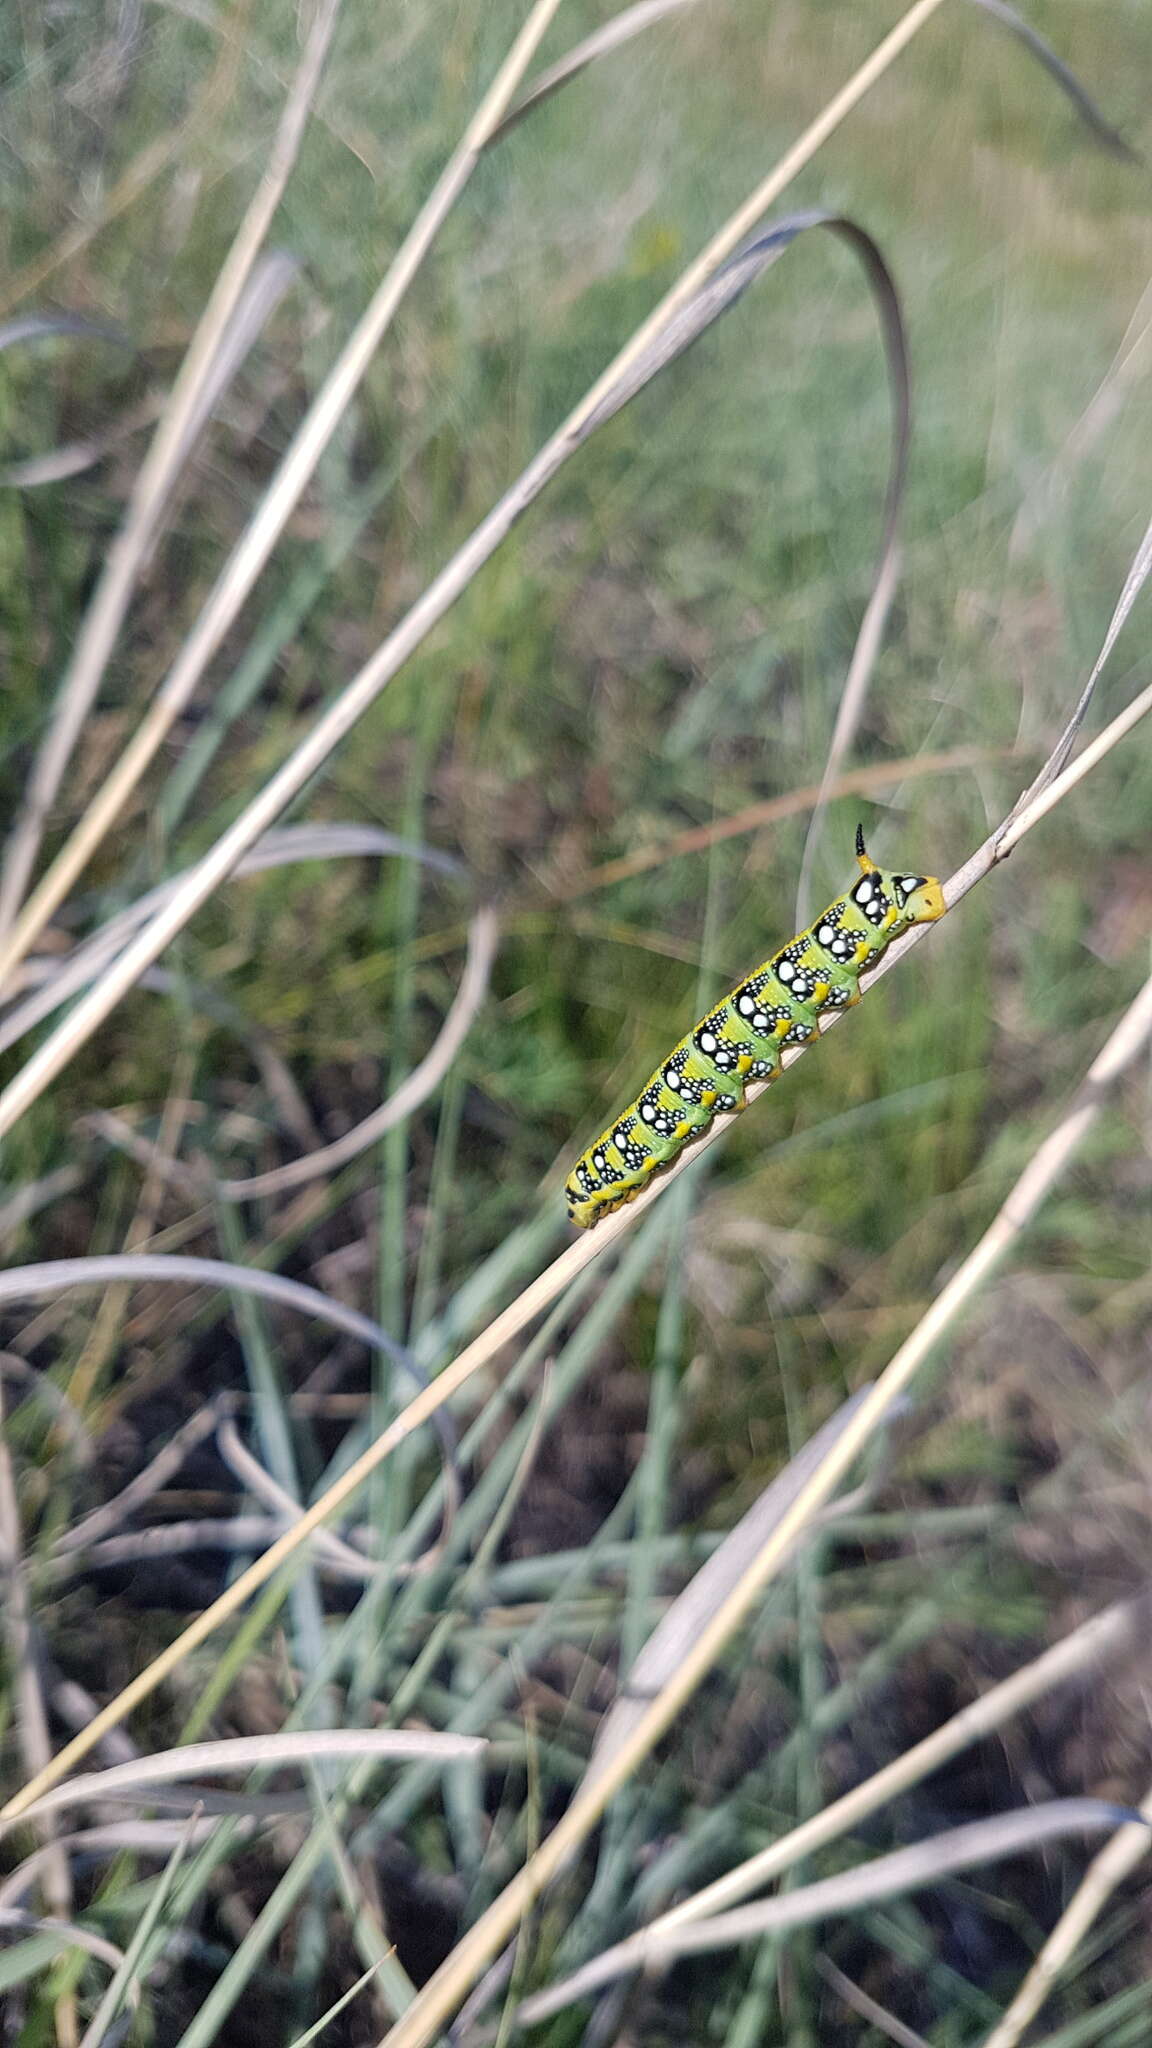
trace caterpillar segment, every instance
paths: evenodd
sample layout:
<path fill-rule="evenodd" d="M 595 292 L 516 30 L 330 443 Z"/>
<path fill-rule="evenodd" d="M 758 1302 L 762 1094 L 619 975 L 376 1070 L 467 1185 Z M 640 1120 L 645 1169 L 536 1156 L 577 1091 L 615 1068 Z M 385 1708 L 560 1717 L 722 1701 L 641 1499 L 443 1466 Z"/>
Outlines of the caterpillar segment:
<path fill-rule="evenodd" d="M 669 1164 L 716 1115 L 744 1108 L 748 1081 L 769 1083 L 778 1076 L 784 1047 L 803 1045 L 818 1032 L 821 1015 L 854 1005 L 860 999 L 859 978 L 897 936 L 915 924 L 933 922 L 945 913 L 943 893 L 939 879 L 882 870 L 868 856 L 860 827 L 855 844 L 861 876 L 805 930 L 743 980 L 678 1043 L 635 1100 L 579 1159 L 565 1187 L 570 1218 L 584 1229 L 639 1195 L 654 1172 Z"/>

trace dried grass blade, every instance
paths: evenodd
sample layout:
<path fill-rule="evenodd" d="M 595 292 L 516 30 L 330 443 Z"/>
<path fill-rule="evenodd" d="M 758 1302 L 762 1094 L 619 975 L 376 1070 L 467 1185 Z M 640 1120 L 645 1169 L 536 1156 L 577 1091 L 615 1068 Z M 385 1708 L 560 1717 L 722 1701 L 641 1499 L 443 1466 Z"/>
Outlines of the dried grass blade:
<path fill-rule="evenodd" d="M 5 1050 L 93 979 L 157 910 L 170 901 L 191 869 L 155 886 L 109 920 L 65 958 L 45 961 L 43 984 L 20 1005 L 9 1010 L 0 1027 L 0 1052 Z M 453 878 L 467 880 L 466 869 L 450 855 L 370 825 L 355 823 L 297 825 L 265 834 L 237 864 L 234 875 L 239 880 L 284 865 L 316 859 L 375 857 L 395 857 L 415 861 Z M 37 961 L 27 972 L 41 971 Z"/>
<path fill-rule="evenodd" d="M 672 1604 L 640 1652 L 614 1705 L 602 1721 L 582 1787 L 594 1782 L 607 1769 L 656 1696 L 678 1672 L 700 1632 L 747 1571 L 789 1507 L 835 1441 L 839 1438 L 863 1397 L 862 1391 L 844 1403 L 765 1489 Z"/>
<path fill-rule="evenodd" d="M 1127 1821 L 1092 1862 L 1081 1883 L 1037 1957 L 1007 2011 L 983 2044 L 983 2048 L 1014 2048 L 1118 1885 L 1124 1881 L 1147 1855 L 1150 1846 L 1148 1829 L 1152 1824 L 1152 1790 L 1141 1804 L 1142 1822 Z"/>
<path fill-rule="evenodd" d="M 15 932 L 11 931 L 39 848 L 45 818 L 58 790 L 80 730 L 94 700 L 138 576 L 194 437 L 207 416 L 206 391 L 219 392 L 219 360 L 235 360 L 233 332 L 247 283 L 293 167 L 336 24 L 341 0 L 320 0 L 283 114 L 267 167 L 211 293 L 133 491 L 124 525 L 110 550 L 62 683 L 51 726 L 33 766 L 0 872 L 0 941 L 9 936 L 9 946 L 0 950 L 0 983 L 60 899 L 45 892 L 43 915 L 24 916 Z M 237 333 L 251 332 L 250 324 L 242 320 Z M 268 300 L 265 287 L 253 303 Z"/>
<path fill-rule="evenodd" d="M 639 0 L 636 4 L 621 11 L 588 36 L 537 77 L 524 97 L 515 104 L 491 136 L 489 147 L 501 140 L 531 112 L 595 61 L 617 50 L 649 27 L 695 4 L 697 0 Z"/>
<path fill-rule="evenodd" d="M 457 1057 L 486 996 L 500 932 L 494 909 L 484 906 L 469 925 L 466 964 L 457 992 L 434 1044 L 390 1098 L 338 1140 L 284 1166 L 250 1178 L 216 1182 L 214 1192 L 222 1201 L 237 1202 L 266 1197 L 301 1186 L 350 1162 L 417 1109 L 441 1083 Z"/>
<path fill-rule="evenodd" d="M 246 1774 L 257 1768 L 285 1764 L 307 1765 L 319 1759 L 446 1762 L 479 1758 L 488 1746 L 482 1737 L 406 1729 L 330 1729 L 300 1730 L 190 1744 L 78 1776 L 48 1792 L 29 1809 L 30 1819 L 89 1802 L 137 1794 L 144 1788 L 179 1783 L 199 1775 Z"/>
<path fill-rule="evenodd" d="M 126 1253 L 45 1262 L 0 1272 L 0 1301 L 39 1299 L 79 1286 L 114 1284 L 125 1281 L 144 1281 L 232 1289 L 268 1300 L 339 1328 L 380 1352 L 424 1387 L 427 1379 L 410 1352 L 372 1319 L 322 1291 L 273 1272 L 223 1261 L 178 1254 Z"/>
<path fill-rule="evenodd" d="M 1106 1801 L 1086 1798 L 1050 1801 L 959 1827 L 841 1874 L 705 1921 L 641 1939 L 632 1952 L 648 1967 L 666 1966 L 687 1955 L 707 1953 L 835 1916 L 934 1884 L 959 1871 L 1035 1848 L 1048 1841 L 1111 1826 L 1129 1811 Z M 515 2017 L 518 2024 L 535 2024 L 616 1978 L 622 1965 L 619 1949 L 607 1951 L 560 1984 L 523 2003 Z"/>
<path fill-rule="evenodd" d="M 180 898 L 156 919 L 0 1095 L 0 1135 L 30 1105 L 236 865 L 238 859 L 296 796 L 454 602 L 581 440 L 584 426 L 629 374 L 632 366 L 737 249 L 745 235 L 943 2 L 917 1 L 713 239 L 523 473 L 320 720 L 314 730 L 205 857 Z M 535 12 L 453 161 L 461 183 L 516 84 L 515 61 L 529 62 L 528 35 L 540 18 Z M 378 300 L 399 301 L 424 246 L 455 193 L 451 165 L 414 228 Z M 115 774 L 126 774 L 139 748 L 152 758 L 146 718 Z M 281 495 L 295 457 L 308 464 L 304 433 L 280 472 Z M 260 555 L 262 528 L 273 515 L 268 505 L 244 545 Z M 162 721 L 154 742 L 163 738 L 166 693 L 174 683 L 175 671 L 152 710 Z M 111 822 L 114 778 L 101 801 Z M 323 434 L 320 397 L 309 420 Z M 332 393 L 338 380 L 334 371 L 325 390 Z M 239 573 L 236 558 L 224 579 Z M 9 961 L 0 953 L 0 980 Z M 99 821 L 94 845 L 106 826 Z M 186 653 L 194 652 L 196 629 Z M 69 845 L 79 851 L 80 834 Z"/>
<path fill-rule="evenodd" d="M 1059 776 L 1065 765 L 1088 712 L 1104 667 L 1152 568 L 1152 525 L 1150 521 L 1130 566 L 1101 647 L 1080 697 L 1038 777 L 1023 794 L 1001 828 L 996 842 L 999 850 L 1005 851 L 1021 834 L 1011 831 L 1022 813 L 1031 811 L 1033 804 Z"/>
<path fill-rule="evenodd" d="M 508 55 L 365 312 L 309 410 L 253 520 L 217 580 L 175 664 L 92 805 L 28 901 L 0 949 L 0 986 L 59 903 L 119 814 L 203 675 L 270 555 L 434 239 L 470 177 L 492 131 L 547 27 L 560 0 L 536 0 Z M 121 619 L 126 593 L 111 590 L 104 601 L 108 619 L 100 624 L 101 669 Z M 224 287 L 230 258 L 203 319 L 207 322 Z M 11 889 L 0 885 L 0 935 Z M 94 688 L 88 663 L 84 687 Z M 251 240 L 247 221 L 240 235 Z M 326 11 L 339 0 L 325 0 Z M 40 778 L 47 788 L 47 767 Z"/>
<path fill-rule="evenodd" d="M 822 1847 L 856 1827 L 967 1748 L 987 1737 L 1052 1688 L 1139 1643 L 1152 1617 L 1152 1606 L 1146 1597 L 1118 1603 L 1092 1619 L 960 1711 L 909 1750 L 776 1841 L 660 1916 L 650 1932 L 707 1917 L 735 1904 Z"/>
<path fill-rule="evenodd" d="M 1006 0 L 971 0 L 973 4 L 1008 28 L 1052 77 L 1074 106 L 1081 119 L 1100 145 L 1112 154 L 1134 164 L 1142 163 L 1142 157 L 1107 120 L 1076 75 L 1035 27 Z"/>
<path fill-rule="evenodd" d="M 573 900 L 659 866 L 672 859 L 704 850 L 723 840 L 753 832 L 814 807 L 825 786 L 821 783 L 801 787 L 763 800 L 701 826 L 691 827 L 668 839 L 607 862 L 565 881 L 562 877 L 548 881 L 548 894 L 560 901 Z M 872 792 L 894 784 L 938 774 L 949 774 L 1015 756 L 1016 749 L 964 746 L 941 753 L 916 755 L 843 773 L 824 791 L 828 798 Z"/>

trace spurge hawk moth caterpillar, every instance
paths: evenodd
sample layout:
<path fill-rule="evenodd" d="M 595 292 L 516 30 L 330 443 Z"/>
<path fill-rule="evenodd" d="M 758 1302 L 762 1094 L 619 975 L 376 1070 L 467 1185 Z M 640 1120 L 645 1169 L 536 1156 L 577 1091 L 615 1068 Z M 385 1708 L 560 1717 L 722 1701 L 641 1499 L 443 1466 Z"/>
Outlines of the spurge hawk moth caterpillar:
<path fill-rule="evenodd" d="M 780 1072 L 783 1047 L 803 1044 L 815 1034 L 821 1013 L 853 1006 L 860 998 L 859 976 L 909 926 L 939 919 L 946 909 L 939 879 L 881 870 L 866 853 L 862 827 L 857 827 L 856 850 L 862 876 L 806 929 L 744 979 L 679 1042 L 639 1095 L 578 1161 L 565 1189 L 571 1219 L 583 1228 L 638 1196 L 653 1172 L 673 1161 L 687 1142 L 719 1113 L 743 1109 L 747 1080 L 771 1082 Z"/>

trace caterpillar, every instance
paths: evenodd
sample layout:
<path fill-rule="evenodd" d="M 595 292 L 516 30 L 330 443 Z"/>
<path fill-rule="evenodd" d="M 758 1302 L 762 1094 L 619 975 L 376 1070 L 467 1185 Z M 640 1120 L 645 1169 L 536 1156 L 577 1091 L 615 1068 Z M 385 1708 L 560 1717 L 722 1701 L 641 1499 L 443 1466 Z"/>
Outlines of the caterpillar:
<path fill-rule="evenodd" d="M 780 1072 L 783 1047 L 805 1044 L 815 1034 L 821 1013 L 850 1007 L 860 1000 L 859 978 L 897 936 L 915 924 L 935 921 L 945 913 L 943 891 L 939 879 L 881 870 L 867 854 L 861 825 L 855 837 L 861 877 L 807 928 L 743 980 L 683 1038 L 628 1108 L 579 1159 L 565 1187 L 570 1219 L 584 1229 L 639 1195 L 652 1173 L 669 1164 L 714 1115 L 744 1108 L 746 1081 L 773 1081 Z"/>

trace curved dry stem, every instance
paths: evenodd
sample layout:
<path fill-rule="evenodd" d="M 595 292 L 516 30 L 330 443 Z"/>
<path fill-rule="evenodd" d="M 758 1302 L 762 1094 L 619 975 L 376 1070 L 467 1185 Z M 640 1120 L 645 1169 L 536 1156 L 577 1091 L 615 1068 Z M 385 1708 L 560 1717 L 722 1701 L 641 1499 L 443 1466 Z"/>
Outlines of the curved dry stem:
<path fill-rule="evenodd" d="M 6 1430 L 3 1379 L 0 1375 L 0 1578 L 4 1583 L 3 1636 L 13 1683 L 13 1702 L 18 1747 L 24 1769 L 40 1773 L 51 1757 L 51 1731 L 41 1683 L 42 1658 L 37 1654 L 22 1543 L 20 1510 Z M 73 1907 L 72 1874 L 68 1858 L 51 1839 L 55 1831 L 50 1821 L 44 1830 L 43 1892 L 47 1909 L 61 1920 L 67 1919 Z"/>
<path fill-rule="evenodd" d="M 0 1809 L 0 1817 L 18 1813 L 116 1726 L 291 1557 L 308 1536 L 342 1505 L 405 1439 L 532 1322 L 593 1260 L 605 1254 L 691 1161 L 685 1152 L 664 1177 L 566 1249 L 388 1427 L 290 1529 L 57 1754 L 50 1765 Z M 1041 1148 L 997 1218 L 899 1351 L 860 1409 L 860 1424 L 847 1433 L 820 1475 L 805 1489 L 780 1538 L 782 1555 L 800 1526 L 821 1507 L 869 1436 L 953 1318 L 987 1276 L 1099 1113 L 1104 1090 L 1139 1050 L 1152 1029 L 1152 979 L 1091 1067 L 1085 1085 L 1089 1099 L 1077 1104 Z M 505 1924 L 507 1892 L 462 1943 L 464 1977 L 454 1983 L 443 2010 L 450 2013 L 515 1926 L 521 1909 L 547 1881 L 552 1864 L 538 1878 L 523 1871 L 512 1887 L 512 1918 Z M 949 880 L 945 893 L 951 907 L 991 869 L 1003 838 L 1003 826 Z M 560 1861 L 595 1821 L 600 1808 L 582 1815 L 575 1804 L 558 1827 Z M 860 984 L 867 989 L 924 935 L 924 926 L 907 933 Z M 1037 808 L 1018 805 L 1012 815 L 1019 837 L 1037 821 Z M 444 1991 L 442 1972 L 427 1994 L 439 2010 Z M 703 1138 L 712 1143 L 730 1119 L 716 1119 Z M 784 1062 L 804 1055 L 804 1046 L 785 1051 Z M 851 1447 L 842 1467 L 837 1460 L 844 1444 Z M 537 1854 L 550 1857 L 555 1836 Z M 769 1577 L 776 1559 L 767 1550 Z M 417 2048 L 415 2035 L 403 2048 Z M 494 1935 L 488 1922 L 498 1916 Z"/>
<path fill-rule="evenodd" d="M 45 1262 L 0 1272 L 0 1302 L 44 1298 L 80 1286 L 114 1284 L 125 1281 L 144 1281 L 209 1287 L 249 1293 L 330 1324 L 384 1354 L 391 1362 L 423 1385 L 425 1375 L 410 1352 L 374 1320 L 324 1292 L 273 1272 L 220 1260 L 176 1254 L 126 1253 Z"/>
<path fill-rule="evenodd" d="M 824 820 L 846 758 L 858 732 L 900 574 L 901 562 L 897 525 L 899 504 L 890 509 L 878 572 L 857 637 L 836 716 L 825 765 L 804 844 L 797 885 L 795 924 L 801 930 L 808 924 L 812 874 Z"/>
<path fill-rule="evenodd" d="M 606 1771 L 581 1789 L 544 1843 L 469 1931 L 387 2036 L 387 2048 L 427 2048 L 559 1868 L 586 1838 L 613 1797 L 670 1726 L 780 1568 L 798 1535 L 829 1499 L 932 1351 L 1020 1234 L 1100 1114 L 1108 1089 L 1152 1038 L 1152 976 L 1087 1073 L 1080 1095 L 1034 1156 L 994 1220 L 861 1402 L 854 1416 L 781 1519 L 752 1566 L 703 1628 L 676 1675 L 630 1730 Z"/>
<path fill-rule="evenodd" d="M 117 913 L 66 957 L 28 963 L 26 974 L 43 976 L 35 992 L 9 1011 L 0 1024 L 0 1053 L 8 1048 L 94 979 L 156 911 L 172 899 L 191 870 L 186 870 L 155 887 Z M 356 823 L 320 823 L 287 827 L 264 835 L 236 865 L 234 879 L 246 878 L 286 864 L 341 857 L 394 857 L 412 860 L 452 877 L 467 880 L 466 871 L 451 855 L 371 825 Z"/>
<path fill-rule="evenodd" d="M 294 1521 L 301 1511 L 301 1503 L 279 1484 L 242 1441 L 231 1417 L 224 1416 L 216 1429 L 216 1444 L 223 1462 L 246 1489 L 270 1508 L 281 1523 Z M 374 1576 L 376 1569 L 372 1562 L 329 1529 L 316 1531 L 316 1553 L 355 1578 L 364 1581 Z"/>
<path fill-rule="evenodd" d="M 95 698 L 143 561 L 149 552 L 179 474 L 225 383 L 254 338 L 252 320 L 239 318 L 253 268 L 295 162 L 337 20 L 341 0 L 323 0 L 318 7 L 263 175 L 214 285 L 133 490 L 124 524 L 109 552 L 62 683 L 52 723 L 31 770 L 24 799 L 11 834 L 0 879 L 0 943 L 8 935 L 36 859 L 44 825 L 84 721 Z M 0 985 L 61 898 L 46 890 L 43 915 L 26 913 L 10 951 L 0 948 Z M 279 289 L 283 290 L 285 257 L 274 258 Z M 266 289 L 258 299 L 261 324 L 270 309 Z"/>
<path fill-rule="evenodd" d="M 486 996 L 500 931 L 495 911 L 485 905 L 469 925 L 466 964 L 460 984 L 435 1043 L 389 1099 L 338 1140 L 284 1166 L 250 1178 L 216 1182 L 214 1192 L 219 1199 L 232 1202 L 270 1196 L 307 1183 L 348 1163 L 416 1110 L 440 1084 L 454 1062 Z"/>
<path fill-rule="evenodd" d="M 60 1848 L 93 1856 L 118 1854 L 123 1849 L 142 1856 L 167 1857 L 189 1830 L 189 1822 L 176 1820 L 154 1821 L 134 1819 L 66 1833 L 59 1838 Z M 39 1849 L 25 1858 L 0 1881 L 0 1908 L 10 1907 L 19 1901 L 35 1881 L 45 1859 L 45 1849 Z M 219 1823 L 215 1817 L 191 1823 L 192 1840 L 199 1842 L 207 1839 Z"/>
<path fill-rule="evenodd" d="M 647 1963 L 645 1943 L 680 1927 L 725 1911 L 834 1840 L 839 1839 L 976 1742 L 983 1740 L 1048 1691 L 1141 1641 L 1149 1618 L 1148 1599 L 1121 1602 L 1094 1618 L 964 1709 L 890 1764 L 759 1852 L 659 1917 L 646 1928 L 607 1952 L 619 1966 L 611 1974 L 622 1975 Z"/>
<path fill-rule="evenodd" d="M 961 1826 L 871 1861 L 855 1869 L 695 1924 L 683 1924 L 642 1937 L 640 1959 L 650 1967 L 669 1966 L 684 1956 L 712 1952 L 859 1909 L 934 1884 L 951 1874 L 1068 1836 L 1113 1826 L 1121 1810 L 1114 1803 L 1088 1797 L 1044 1802 Z M 513 2016 L 517 2027 L 542 2021 L 635 1967 L 614 1948 L 601 1954 L 561 1983 L 525 2001 Z M 1148 1828 L 1132 1823 L 1148 1847 Z M 395 2028 L 386 2040 L 397 2043 L 401 2037 Z"/>
<path fill-rule="evenodd" d="M 82 1551 L 118 1527 L 167 1484 L 181 1468 L 191 1450 L 217 1431 L 222 1416 L 230 1413 L 236 1399 L 232 1394 L 220 1393 L 208 1404 L 195 1411 L 174 1433 L 141 1471 L 137 1472 L 121 1491 L 56 1538 L 52 1546 L 52 1557 L 65 1556 L 74 1551 Z"/>
<path fill-rule="evenodd" d="M 30 898 L 0 952 L 0 987 L 53 912 L 119 814 L 187 702 L 261 572 L 341 419 L 409 286 L 476 165 L 551 20 L 560 0 L 535 0 L 528 19 L 368 307 L 313 402 L 253 520 L 220 575 L 166 680 L 90 808 Z"/>
<path fill-rule="evenodd" d="M 638 0 L 636 4 L 616 14 L 537 77 L 523 98 L 516 103 L 490 137 L 490 147 L 500 141 L 531 112 L 596 61 L 622 47 L 649 27 L 695 4 L 698 0 Z"/>
<path fill-rule="evenodd" d="M 468 926 L 466 962 L 460 985 L 433 1045 L 392 1096 L 339 1139 L 281 1167 L 247 1178 L 216 1180 L 196 1168 L 170 1158 L 139 1139 L 121 1119 L 107 1112 L 95 1112 L 85 1120 L 87 1127 L 144 1159 L 152 1173 L 201 1197 L 231 1203 L 267 1197 L 307 1184 L 349 1163 L 420 1107 L 442 1082 L 459 1053 L 486 996 L 499 936 L 499 925 L 494 909 L 485 905 Z"/>
<path fill-rule="evenodd" d="M 12 1932 L 45 1933 L 58 1938 L 62 1949 L 72 1947 L 79 1948 L 92 1957 L 117 1970 L 123 1960 L 124 1952 L 110 1942 L 86 1929 L 61 1919 L 40 1917 L 17 1909 L 2 1909 L 0 1913 L 0 1926 Z"/>
<path fill-rule="evenodd" d="M 736 261 L 728 289 L 714 276 L 774 200 L 887 68 L 943 0 L 916 0 L 908 13 L 705 249 L 525 470 L 320 719 L 309 735 L 194 870 L 182 890 L 139 936 L 0 1095 L 0 1136 L 33 1103 L 237 864 L 241 857 L 310 781 L 510 532 L 512 527 L 581 443 L 670 359 L 670 338 L 684 348 L 702 329 L 692 310 L 697 300 L 704 324 L 725 308 L 755 273 L 748 265 L 765 268 L 802 223 L 786 224 Z M 423 246 L 424 224 L 450 203 L 451 166 L 415 226 L 379 299 L 401 292 Z M 309 460 L 303 429 L 280 473 L 279 484 L 218 587 L 222 593 L 248 554 L 261 552 L 262 537 L 295 465 Z M 454 161 L 461 183 L 500 110 L 495 86 Z M 854 242 L 867 263 L 875 245 L 849 222 L 819 218 Z M 175 672 L 123 758 L 121 768 L 142 741 L 152 715 L 159 715 Z M 324 390 L 333 392 L 350 362 L 351 344 Z M 204 614 L 181 659 L 181 672 L 202 638 Z M 320 399 L 309 418 L 314 434 L 324 429 Z M 510 59 L 497 84 L 511 91 Z M 9 960 L 0 954 L 0 978 Z M 355 363 L 343 375 L 354 379 Z"/>
<path fill-rule="evenodd" d="M 197 1775 L 246 1774 L 259 1767 L 277 1764 L 308 1763 L 322 1758 L 343 1759 L 377 1758 L 383 1761 L 456 1761 L 481 1757 L 488 1745 L 482 1737 L 420 1730 L 335 1729 L 314 1731 L 298 1730 L 196 1743 L 157 1753 L 69 1780 L 37 1801 L 28 1818 L 38 1818 L 71 1806 L 137 1793 L 145 1787 L 182 1782 Z"/>
<path fill-rule="evenodd" d="M 1014 2048 L 1115 1890 L 1148 1854 L 1150 1844 L 1148 1826 L 1132 1821 L 1120 1827 L 1112 1839 L 1094 1859 L 1082 1881 L 1041 1950 L 1005 2014 L 986 2038 L 983 2048 Z M 1152 1794 L 1150 1790 L 1139 1810 L 1147 1824 L 1152 1825 Z"/>

